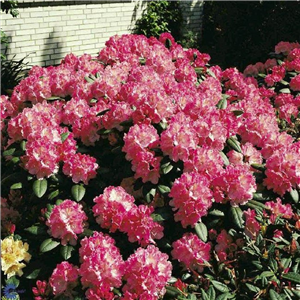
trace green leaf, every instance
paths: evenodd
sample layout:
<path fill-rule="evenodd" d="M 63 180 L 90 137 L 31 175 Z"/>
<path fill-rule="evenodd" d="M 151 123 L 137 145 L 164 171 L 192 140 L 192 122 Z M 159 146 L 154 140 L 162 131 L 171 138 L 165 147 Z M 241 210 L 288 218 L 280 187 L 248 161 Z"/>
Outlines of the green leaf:
<path fill-rule="evenodd" d="M 211 282 L 214 287 L 219 291 L 223 293 L 229 292 L 229 288 L 227 287 L 228 286 L 218 281 L 212 280 Z"/>
<path fill-rule="evenodd" d="M 33 184 L 33 190 L 35 194 L 38 198 L 40 198 L 46 193 L 47 189 L 47 180 L 45 179 L 41 180 L 37 179 L 39 180 L 35 180 Z"/>
<path fill-rule="evenodd" d="M 34 270 L 25 277 L 28 279 L 35 279 L 39 276 L 41 269 L 36 269 Z"/>
<path fill-rule="evenodd" d="M 220 150 L 220 154 L 224 162 L 224 165 L 227 166 L 230 164 L 229 160 L 225 153 L 221 151 Z"/>
<path fill-rule="evenodd" d="M 66 140 L 70 133 L 71 132 L 65 132 L 61 134 L 61 139 L 62 143 Z"/>
<path fill-rule="evenodd" d="M 300 275 L 299 273 L 289 272 L 290 273 L 282 274 L 282 278 L 283 278 L 287 280 L 294 282 L 298 284 L 300 284 Z"/>
<path fill-rule="evenodd" d="M 85 76 L 84 78 L 88 83 L 92 83 L 95 81 L 93 79 L 88 76 Z"/>
<path fill-rule="evenodd" d="M 69 260 L 67 259 L 71 258 L 72 254 L 72 251 L 74 251 L 74 247 L 69 245 L 65 245 L 67 246 L 63 246 L 60 248 L 60 252 L 62 256 L 64 259 L 65 260 Z"/>
<path fill-rule="evenodd" d="M 16 183 L 10 186 L 10 188 L 11 190 L 20 189 L 22 188 L 22 184 L 23 183 L 19 182 L 17 183 Z"/>
<path fill-rule="evenodd" d="M 40 252 L 42 252 L 42 253 L 50 251 L 55 248 L 59 245 L 60 245 L 60 243 L 55 241 L 51 238 L 44 240 L 40 246 Z"/>
<path fill-rule="evenodd" d="M 24 229 L 24 230 L 34 235 L 41 235 L 46 233 L 46 231 L 43 227 L 35 225 L 32 226 Z"/>
<path fill-rule="evenodd" d="M 227 300 L 230 295 L 229 293 L 225 293 L 220 295 L 215 299 L 218 300 Z"/>
<path fill-rule="evenodd" d="M 240 148 L 240 143 L 233 137 L 229 137 L 231 138 L 228 138 L 226 142 L 228 146 L 234 150 L 240 153 L 242 153 L 241 146 Z"/>
<path fill-rule="evenodd" d="M 227 105 L 227 101 L 228 95 L 224 95 L 223 93 L 222 98 L 219 102 L 218 102 L 216 106 L 218 107 L 216 108 L 222 109 L 226 109 Z"/>
<path fill-rule="evenodd" d="M 234 225 L 236 225 L 237 228 L 242 229 L 243 229 L 244 220 L 243 217 L 243 213 L 240 207 L 231 207 L 230 210 L 230 215 L 233 221 Z"/>
<path fill-rule="evenodd" d="M 214 73 L 211 69 L 208 68 L 206 72 L 215 79 L 217 79 L 216 75 Z"/>
<path fill-rule="evenodd" d="M 264 172 L 266 169 L 266 168 L 265 164 L 251 164 L 251 167 L 257 170 Z"/>
<path fill-rule="evenodd" d="M 270 289 L 269 292 L 270 300 L 284 300 L 284 298 L 280 296 L 277 292 L 272 289 Z"/>
<path fill-rule="evenodd" d="M 280 90 L 279 89 L 279 93 L 286 93 L 290 94 L 291 92 L 289 88 L 284 88 Z"/>
<path fill-rule="evenodd" d="M 208 290 L 207 289 L 207 294 L 209 298 L 209 300 L 214 300 L 216 297 L 216 293 L 213 287 L 214 286 L 210 286 Z"/>
<path fill-rule="evenodd" d="M 214 209 L 208 212 L 210 213 L 207 214 L 214 216 L 223 217 L 225 215 L 223 211 L 216 209 Z"/>
<path fill-rule="evenodd" d="M 245 283 L 245 284 L 249 290 L 256 293 L 260 291 L 260 287 L 259 289 L 258 287 L 248 283 Z"/>
<path fill-rule="evenodd" d="M 182 294 L 179 289 L 175 288 L 176 287 L 168 286 L 167 284 L 166 289 L 166 294 L 173 297 L 178 297 L 176 296 L 182 295 Z"/>
<path fill-rule="evenodd" d="M 210 300 L 204 289 L 201 288 L 201 292 L 202 300 Z"/>
<path fill-rule="evenodd" d="M 170 188 L 168 186 L 164 185 L 158 185 L 158 187 L 157 187 L 159 191 L 163 194 L 168 193 L 170 192 Z"/>
<path fill-rule="evenodd" d="M 45 99 L 48 101 L 62 100 L 63 100 L 63 98 L 56 96 L 52 96 L 48 98 Z"/>
<path fill-rule="evenodd" d="M 208 241 L 207 240 L 208 235 L 208 231 L 206 225 L 202 222 L 197 222 L 195 226 L 195 230 L 198 237 L 204 242 Z"/>
<path fill-rule="evenodd" d="M 71 191 L 73 198 L 78 202 L 82 200 L 85 194 L 85 188 L 81 185 L 74 185 L 73 187 L 72 185 Z"/>
<path fill-rule="evenodd" d="M 147 203 L 151 203 L 153 200 L 156 193 L 156 189 L 155 188 L 151 188 L 153 189 L 150 189 L 150 191 L 146 193 L 145 198 L 147 202 Z"/>
<path fill-rule="evenodd" d="M 161 170 L 163 174 L 168 174 L 173 168 L 173 167 L 169 161 L 168 163 L 164 164 L 161 166 Z"/>
<path fill-rule="evenodd" d="M 299 201 L 299 194 L 297 190 L 295 189 L 291 189 L 290 194 L 291 197 L 294 202 L 294 203 L 298 203 Z"/>
<path fill-rule="evenodd" d="M 239 110 L 233 110 L 232 113 L 236 116 L 241 116 L 244 112 L 245 111 Z"/>
<path fill-rule="evenodd" d="M 20 144 L 21 149 L 24 151 L 26 150 L 26 141 L 24 140 L 22 140 Z"/>
<path fill-rule="evenodd" d="M 13 148 L 9 149 L 5 151 L 2 153 L 4 157 L 5 156 L 9 156 L 13 155 L 16 149 L 17 148 Z"/>
<path fill-rule="evenodd" d="M 262 209 L 266 209 L 266 206 L 264 204 L 254 200 L 250 200 L 245 204 L 251 208 L 257 209 L 255 208 Z"/>
<path fill-rule="evenodd" d="M 160 207 L 162 208 L 157 208 L 153 214 L 151 214 L 151 216 L 153 219 L 153 220 L 158 222 L 161 221 L 169 220 L 169 219 L 173 218 L 173 214 L 171 210 L 167 207 Z"/>
<path fill-rule="evenodd" d="M 54 191 L 49 194 L 48 197 L 49 200 L 52 200 L 59 195 L 59 190 L 58 189 Z"/>

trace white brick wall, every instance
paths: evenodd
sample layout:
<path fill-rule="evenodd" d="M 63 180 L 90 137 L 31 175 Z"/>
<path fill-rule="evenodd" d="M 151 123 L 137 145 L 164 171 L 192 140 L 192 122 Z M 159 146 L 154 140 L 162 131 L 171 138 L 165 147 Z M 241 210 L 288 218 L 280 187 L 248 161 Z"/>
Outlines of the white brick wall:
<path fill-rule="evenodd" d="M 9 37 L 10 42 L 8 50 L 8 59 L 16 55 L 15 59 L 20 59 L 32 52 L 26 60 L 30 65 L 37 65 L 46 66 L 60 63 L 61 59 L 67 54 L 71 52 L 77 55 L 88 53 L 92 55 L 96 55 L 111 35 L 129 33 L 135 22 L 141 15 L 142 11 L 145 7 L 142 0 L 116 1 L 74 1 L 68 0 L 64 1 L 60 0 L 19 0 L 19 16 L 15 18 L 8 14 L 1 13 L 1 27 Z M 196 27 L 201 26 L 201 19 L 202 1 L 198 0 L 192 0 L 190 1 L 182 1 L 187 25 L 193 30 Z M 134 8 L 137 8 L 135 19 L 134 17 Z"/>

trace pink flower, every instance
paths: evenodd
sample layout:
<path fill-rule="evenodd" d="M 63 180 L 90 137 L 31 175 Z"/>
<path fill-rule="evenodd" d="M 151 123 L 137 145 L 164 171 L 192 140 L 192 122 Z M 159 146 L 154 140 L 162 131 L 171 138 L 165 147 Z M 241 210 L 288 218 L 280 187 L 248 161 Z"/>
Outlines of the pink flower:
<path fill-rule="evenodd" d="M 290 84 L 290 88 L 294 91 L 300 91 L 300 74 L 291 79 Z"/>
<path fill-rule="evenodd" d="M 138 205 L 140 206 L 135 206 L 130 209 L 127 215 L 126 219 L 124 219 L 122 224 L 121 231 L 127 233 L 129 241 L 133 243 L 137 241 L 143 247 L 151 243 L 155 244 L 154 239 L 161 239 L 163 236 L 163 226 L 152 220 L 151 214 L 154 210 L 154 208 L 143 205 Z"/>
<path fill-rule="evenodd" d="M 57 295 L 64 294 L 68 296 L 72 297 L 71 292 L 73 288 L 77 286 L 78 282 L 78 267 L 73 265 L 66 261 L 64 261 L 56 266 L 49 280 L 49 283 L 52 289 L 54 295 Z"/>
<path fill-rule="evenodd" d="M 265 206 L 270 210 L 271 214 L 271 215 L 270 219 L 273 224 L 278 216 L 279 216 L 283 218 L 288 219 L 292 218 L 293 214 L 293 212 L 292 208 L 290 204 L 282 204 L 282 202 L 280 198 L 276 198 L 276 202 L 274 201 L 270 201 L 265 203 Z"/>
<path fill-rule="evenodd" d="M 299 161 L 300 153 L 300 142 L 295 142 L 297 143 L 287 145 L 280 148 L 276 151 L 267 159 L 266 164 L 266 169 L 265 173 L 266 177 L 264 180 L 264 185 L 269 189 L 273 189 L 277 193 L 282 196 L 284 195 L 286 191 L 290 191 L 292 187 L 296 188 L 300 186 L 300 159 Z"/>
<path fill-rule="evenodd" d="M 83 232 L 84 228 L 84 222 L 88 219 L 85 213 L 82 209 L 82 205 L 70 200 L 65 200 L 58 205 L 54 207 L 48 220 L 46 224 L 49 228 L 50 234 L 55 238 L 61 239 L 62 245 L 67 245 L 68 242 L 72 245 L 76 245 L 77 235 Z"/>
<path fill-rule="evenodd" d="M 152 182 L 153 184 L 157 184 L 160 177 L 160 162 L 162 159 L 162 157 L 156 157 L 154 153 L 149 151 L 142 151 L 138 152 L 134 160 L 132 160 L 132 170 L 135 172 L 134 177 L 137 178 L 141 178 L 143 182 L 144 183 L 148 181 Z"/>
<path fill-rule="evenodd" d="M 211 180 L 220 175 L 224 170 L 223 168 L 224 162 L 218 150 L 207 146 L 199 147 L 195 150 L 191 151 L 190 158 L 184 164 L 184 172 L 190 172 L 195 171 Z"/>
<path fill-rule="evenodd" d="M 98 167 L 98 165 L 95 158 L 85 154 L 77 153 L 75 155 L 68 157 L 66 161 L 64 161 L 63 172 L 66 176 L 71 176 L 74 183 L 77 183 L 81 181 L 85 184 L 87 185 L 89 180 L 95 178 L 97 174 L 96 171 Z"/>
<path fill-rule="evenodd" d="M 101 232 L 94 232 L 93 236 L 82 239 L 81 243 L 81 247 L 79 250 L 81 265 L 79 270 L 79 274 L 81 277 L 81 282 L 84 288 L 88 287 L 93 289 L 94 294 L 105 294 L 112 290 L 113 287 L 120 287 L 122 284 L 122 277 L 124 273 L 124 262 L 119 250 L 115 245 L 115 241 L 110 236 L 102 234 Z"/>
<path fill-rule="evenodd" d="M 126 159 L 131 160 L 135 159 L 139 152 L 145 149 L 149 149 L 157 147 L 159 144 L 159 136 L 156 130 L 152 125 L 140 124 L 136 124 L 130 128 L 128 133 L 124 135 L 124 142 L 125 144 L 122 150 L 126 153 Z"/>
<path fill-rule="evenodd" d="M 50 286 L 47 282 L 48 281 L 43 281 L 37 280 L 36 285 L 36 287 L 33 287 L 32 290 L 34 296 L 34 300 L 47 300 L 51 291 Z"/>
<path fill-rule="evenodd" d="M 121 187 L 114 187 L 110 186 L 110 187 L 105 188 L 103 194 L 97 197 L 95 197 L 93 201 L 96 203 L 93 208 L 94 215 L 96 218 L 97 223 L 101 224 L 101 227 L 106 228 L 110 230 L 110 232 L 114 232 L 121 229 L 124 219 L 127 218 L 129 212 L 134 206 L 134 198 L 130 195 Z"/>
<path fill-rule="evenodd" d="M 256 186 L 255 179 L 253 175 L 248 166 L 244 165 L 228 165 L 224 173 L 220 176 L 214 179 L 211 184 L 215 201 L 219 203 L 224 203 L 230 201 L 232 206 L 244 205 L 246 203 L 251 199 L 253 194 L 256 190 Z"/>
<path fill-rule="evenodd" d="M 209 187 L 209 182 L 207 178 L 203 175 L 199 174 L 195 172 L 185 173 L 178 179 L 176 179 L 171 189 L 169 196 L 173 198 L 170 202 L 170 204 L 176 212 L 174 216 L 175 221 L 181 221 L 182 226 L 185 228 L 189 225 L 193 227 L 199 220 L 203 216 L 207 215 L 208 210 L 212 204 L 212 193 Z"/>
<path fill-rule="evenodd" d="M 271 69 L 272 71 L 272 73 L 267 75 L 265 78 L 265 83 L 266 81 L 267 86 L 271 87 L 276 83 L 280 81 L 284 78 L 286 70 L 285 69 L 283 66 L 275 66 Z"/>
<path fill-rule="evenodd" d="M 14 113 L 14 108 L 8 97 L 9 96 L 1 95 L 0 98 L 0 102 L 1 122 L 1 130 L 4 127 L 2 123 L 4 118 L 5 120 L 6 118 L 12 116 Z"/>
<path fill-rule="evenodd" d="M 125 263 L 125 273 L 123 278 L 126 282 L 122 290 L 125 293 L 135 295 L 131 298 L 126 299 L 137 299 L 154 300 L 158 299 L 164 295 L 166 291 L 165 287 L 168 281 L 171 277 L 172 265 L 168 260 L 168 255 L 160 252 L 159 249 L 152 245 L 149 245 L 146 249 L 138 248 L 135 253 L 130 256 Z"/>
<path fill-rule="evenodd" d="M 188 81 L 192 81 L 190 82 L 196 83 L 197 79 L 197 75 L 194 68 L 190 65 L 190 61 L 188 59 L 184 58 L 178 58 L 175 63 L 176 69 L 174 73 L 174 75 L 175 79 L 179 82 Z"/>
<path fill-rule="evenodd" d="M 300 46 L 298 43 L 293 43 L 281 41 L 275 47 L 275 52 L 276 54 L 283 53 L 284 55 L 288 55 L 291 50 L 295 48 L 299 48 Z"/>
<path fill-rule="evenodd" d="M 198 238 L 196 234 L 190 233 L 185 233 L 182 238 L 176 241 L 172 244 L 173 249 L 171 253 L 173 258 L 176 259 L 180 262 L 182 262 L 185 268 L 190 271 L 192 270 L 200 272 L 203 272 L 204 267 L 210 259 L 210 253 L 211 247 L 209 243 L 205 243 Z"/>
<path fill-rule="evenodd" d="M 292 124 L 291 117 L 297 118 L 299 111 L 298 107 L 296 105 L 292 104 L 285 104 L 279 108 L 279 118 L 282 119 L 286 120 L 289 124 Z"/>
<path fill-rule="evenodd" d="M 176 162 L 179 160 L 185 161 L 189 158 L 190 151 L 196 149 L 197 143 L 197 138 L 196 131 L 193 129 L 191 119 L 183 113 L 179 113 L 174 116 L 170 122 L 168 127 L 161 135 L 161 148 L 165 155 L 169 155 L 172 160 Z"/>
<path fill-rule="evenodd" d="M 38 179 L 42 179 L 46 177 L 50 177 L 52 174 L 56 174 L 59 169 L 59 165 L 58 165 L 60 158 L 57 147 L 53 141 L 46 138 L 42 138 L 40 137 L 36 139 L 31 139 L 27 141 L 26 148 L 26 155 L 22 156 L 21 159 L 25 169 L 31 174 L 36 176 Z"/>
<path fill-rule="evenodd" d="M 260 229 L 260 225 L 256 219 L 255 218 L 256 215 L 255 210 L 248 209 L 247 211 L 244 211 L 245 219 L 245 230 L 244 228 L 245 233 L 249 238 L 254 239 L 255 239 Z"/>
<path fill-rule="evenodd" d="M 235 243 L 234 242 L 232 237 L 228 234 L 226 230 L 223 229 L 219 235 L 218 236 L 216 242 L 217 240 L 217 245 L 215 246 L 215 250 L 217 254 L 220 261 L 223 262 L 227 260 L 228 258 L 231 259 L 233 258 L 237 249 L 238 245 Z"/>
<path fill-rule="evenodd" d="M 227 153 L 227 156 L 231 164 L 236 165 L 248 165 L 250 168 L 251 164 L 262 164 L 263 160 L 260 151 L 255 148 L 251 143 L 248 142 L 241 146 L 242 153 L 232 150 Z M 253 171 L 255 169 L 251 168 L 252 172 Z"/>

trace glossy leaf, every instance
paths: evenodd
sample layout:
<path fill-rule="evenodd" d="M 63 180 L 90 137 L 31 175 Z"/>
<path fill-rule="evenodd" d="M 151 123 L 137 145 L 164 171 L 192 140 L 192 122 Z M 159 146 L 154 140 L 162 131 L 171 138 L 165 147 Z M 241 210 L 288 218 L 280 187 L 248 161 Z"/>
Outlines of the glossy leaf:
<path fill-rule="evenodd" d="M 212 280 L 211 282 L 214 287 L 219 291 L 223 293 L 229 292 L 229 288 L 227 287 L 228 286 L 218 281 Z"/>
<path fill-rule="evenodd" d="M 280 296 L 277 292 L 272 289 L 271 288 L 269 292 L 270 300 L 284 300 L 284 298 Z"/>
<path fill-rule="evenodd" d="M 228 138 L 226 142 L 228 146 L 234 150 L 240 153 L 242 153 L 242 151 L 240 145 L 240 144 L 235 138 L 231 137 L 229 138 Z"/>
<path fill-rule="evenodd" d="M 34 225 L 32 226 L 24 229 L 24 230 L 34 235 L 41 235 L 46 234 L 46 231 L 43 227 Z"/>
<path fill-rule="evenodd" d="M 64 259 L 65 260 L 69 260 L 67 259 L 71 258 L 72 254 L 72 251 L 74 251 L 74 247 L 69 245 L 65 245 L 67 246 L 62 246 L 60 250 L 60 252 L 62 256 Z"/>
<path fill-rule="evenodd" d="M 292 282 L 294 282 L 298 284 L 300 284 L 300 275 L 299 273 L 289 272 L 290 273 L 282 274 L 282 278 L 283 278 Z"/>
<path fill-rule="evenodd" d="M 23 183 L 19 182 L 17 183 L 16 183 L 10 186 L 10 188 L 11 190 L 20 189 L 22 188 L 22 184 Z"/>
<path fill-rule="evenodd" d="M 244 221 L 243 217 L 243 213 L 240 207 L 231 207 L 230 210 L 230 215 L 232 219 L 234 224 L 235 224 L 237 228 L 242 229 L 243 227 Z"/>
<path fill-rule="evenodd" d="M 47 180 L 45 179 L 41 180 L 35 180 L 33 184 L 33 190 L 35 195 L 39 198 L 40 198 L 46 193 L 48 184 L 47 185 Z"/>
<path fill-rule="evenodd" d="M 40 246 L 40 252 L 42 252 L 42 253 L 50 251 L 55 248 L 59 245 L 60 245 L 60 243 L 55 241 L 51 238 L 47 238 L 49 239 L 44 240 Z"/>
<path fill-rule="evenodd" d="M 71 191 L 73 198 L 78 202 L 82 200 L 85 194 L 85 188 L 81 185 L 74 185 L 73 187 L 72 185 Z"/>
<path fill-rule="evenodd" d="M 202 222 L 197 222 L 195 226 L 195 230 L 197 235 L 203 242 L 207 242 L 208 232 L 206 225 Z"/>
<path fill-rule="evenodd" d="M 158 185 L 158 189 L 162 194 L 169 193 L 170 192 L 170 188 L 168 186 L 164 185 Z"/>

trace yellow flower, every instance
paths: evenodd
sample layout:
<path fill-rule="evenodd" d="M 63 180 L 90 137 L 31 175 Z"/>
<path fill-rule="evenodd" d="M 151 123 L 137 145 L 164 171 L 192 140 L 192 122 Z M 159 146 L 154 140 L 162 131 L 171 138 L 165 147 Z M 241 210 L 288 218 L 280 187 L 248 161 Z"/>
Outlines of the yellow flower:
<path fill-rule="evenodd" d="M 29 246 L 27 243 L 24 243 L 20 240 L 15 241 L 12 236 L 10 236 L 1 241 L 1 265 L 5 275 L 9 278 L 15 275 L 21 276 L 23 273 L 21 269 L 25 267 L 26 265 L 20 261 L 30 262 L 31 256 L 28 252 Z"/>

